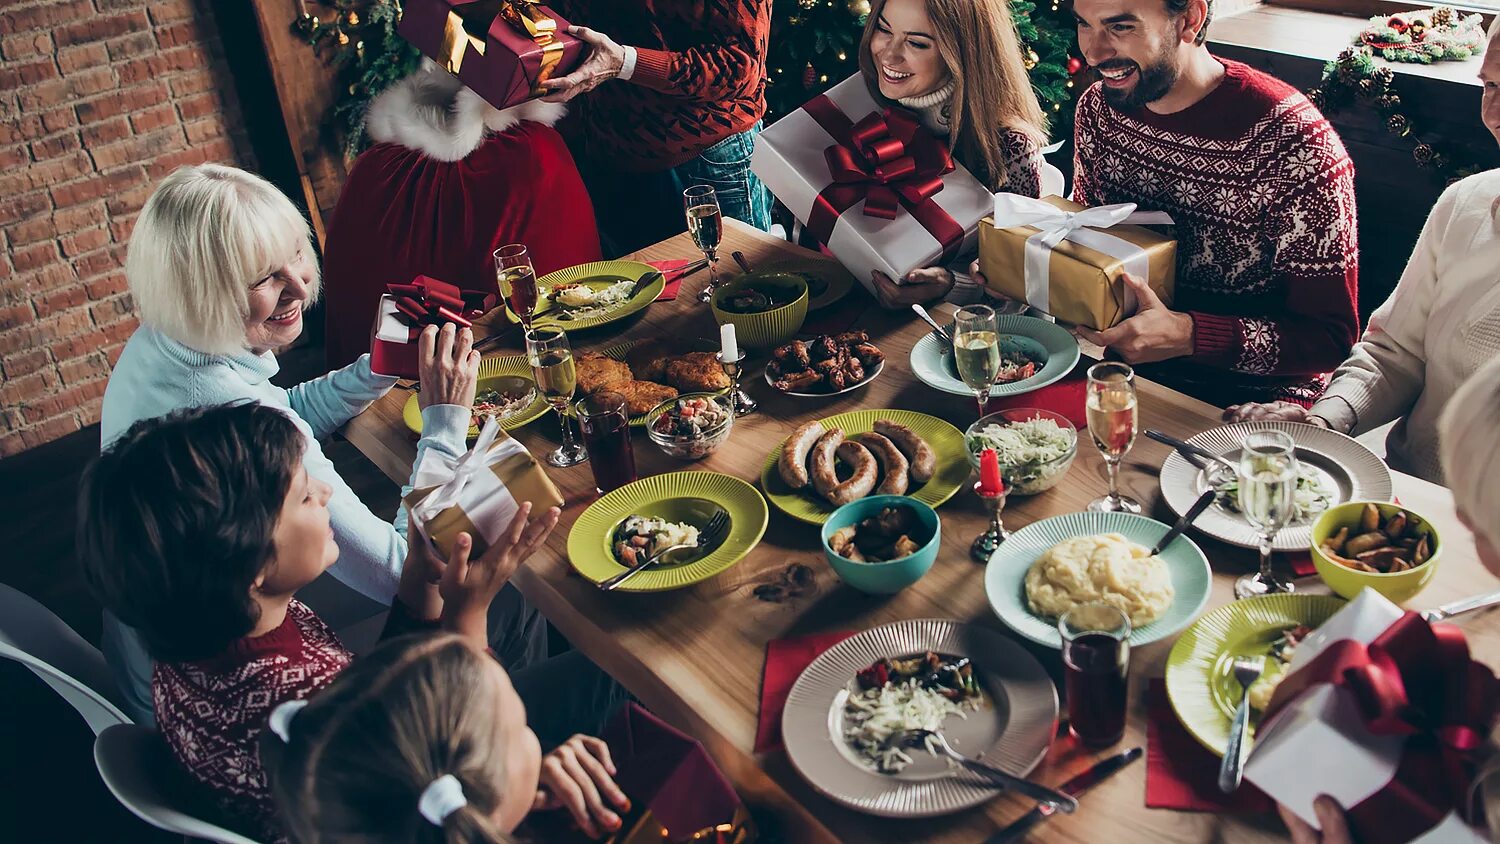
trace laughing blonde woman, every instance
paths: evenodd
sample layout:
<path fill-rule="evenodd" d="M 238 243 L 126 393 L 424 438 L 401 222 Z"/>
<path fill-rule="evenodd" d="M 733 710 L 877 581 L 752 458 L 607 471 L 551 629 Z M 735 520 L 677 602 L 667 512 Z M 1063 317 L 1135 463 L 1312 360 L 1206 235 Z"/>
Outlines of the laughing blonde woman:
<path fill-rule="evenodd" d="M 927 130 L 944 138 L 958 161 L 990 189 L 1037 197 L 1041 189 L 1042 146 L 1047 139 L 1047 123 L 1022 60 L 1023 50 L 1006 0 L 873 0 L 860 47 L 859 60 L 862 73 L 878 102 L 901 106 L 918 113 Z M 944 267 L 928 267 L 911 271 L 899 285 L 878 271 L 874 279 L 878 297 L 886 307 L 901 307 L 942 297 L 954 288 L 954 274 Z"/>

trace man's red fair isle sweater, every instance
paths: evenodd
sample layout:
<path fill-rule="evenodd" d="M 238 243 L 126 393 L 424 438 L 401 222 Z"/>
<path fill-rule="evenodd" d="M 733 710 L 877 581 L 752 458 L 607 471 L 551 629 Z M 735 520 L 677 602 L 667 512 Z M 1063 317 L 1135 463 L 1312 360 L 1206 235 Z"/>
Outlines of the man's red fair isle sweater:
<path fill-rule="evenodd" d="M 1098 83 L 1081 95 L 1076 114 L 1075 201 L 1087 206 L 1127 202 L 1170 213 L 1177 224 L 1178 260 L 1173 310 L 1191 312 L 1195 322 L 1192 356 L 1143 369 L 1147 375 L 1218 405 L 1279 398 L 1309 404 L 1326 386 L 1326 374 L 1343 361 L 1358 336 L 1357 285 L 1358 248 L 1352 164 L 1336 132 L 1304 95 L 1281 81 L 1238 62 L 1219 59 L 1226 69 L 1222 83 L 1200 102 L 1173 114 L 1159 115 L 1146 108 L 1122 113 L 1107 104 Z"/>
<path fill-rule="evenodd" d="M 765 114 L 766 58 L 768 48 L 772 0 L 552 0 L 548 4 L 574 24 L 598 30 L 622 45 L 637 47 L 637 63 L 629 81 L 611 80 L 574 102 L 580 112 L 570 121 L 592 160 L 610 162 L 612 167 L 631 172 L 657 172 L 685 163 L 716 142 L 749 129 Z"/>

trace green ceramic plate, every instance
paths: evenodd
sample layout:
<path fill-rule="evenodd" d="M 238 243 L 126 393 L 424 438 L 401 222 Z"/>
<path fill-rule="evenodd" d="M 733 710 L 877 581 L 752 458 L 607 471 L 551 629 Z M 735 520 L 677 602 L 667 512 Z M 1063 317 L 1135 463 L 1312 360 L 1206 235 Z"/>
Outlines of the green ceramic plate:
<path fill-rule="evenodd" d="M 568 311 L 545 298 L 551 289 L 561 284 L 583 284 L 596 289 L 602 289 L 621 281 L 635 281 L 654 268 L 640 262 L 615 260 L 590 263 L 553 272 L 538 280 L 538 302 L 532 325 L 558 325 L 567 330 L 587 329 L 611 323 L 636 313 L 650 305 L 664 291 L 665 279 L 660 273 L 652 283 L 622 304 L 602 315 L 580 319 L 564 319 Z"/>
<path fill-rule="evenodd" d="M 847 412 L 819 421 L 825 430 L 841 428 L 848 437 L 872 431 L 876 421 L 884 419 L 907 426 L 926 440 L 937 456 L 937 467 L 933 477 L 926 483 L 908 491 L 909 496 L 936 508 L 953 496 L 968 479 L 970 472 L 962 433 L 946 421 L 926 414 L 906 410 L 877 409 Z M 792 518 L 820 526 L 838 508 L 809 490 L 791 490 L 781 478 L 776 466 L 783 448 L 779 445 L 769 456 L 761 475 L 761 485 L 771 503 Z"/>
<path fill-rule="evenodd" d="M 488 358 L 481 361 L 476 391 L 480 393 L 501 384 L 518 383 L 518 379 L 526 382 L 531 390 L 535 391 L 532 369 L 524 355 L 513 355 Z M 531 403 L 521 410 L 501 419 L 502 430 L 513 430 L 538 419 L 548 411 L 548 405 L 540 393 L 536 392 Z M 403 419 L 408 428 L 419 435 L 422 430 L 422 422 L 417 393 L 413 391 L 403 409 Z M 477 437 L 479 433 L 478 427 L 470 426 L 468 437 Z"/>
<path fill-rule="evenodd" d="M 1235 657 L 1269 654 L 1272 644 L 1286 628 L 1298 625 L 1319 626 L 1346 604 L 1340 597 L 1320 595 L 1277 594 L 1236 601 L 1205 614 L 1178 639 L 1169 655 L 1165 677 L 1169 700 L 1178 718 L 1196 739 L 1219 757 L 1224 754 L 1233 717 L 1242 690 L 1231 674 Z M 1258 719 L 1258 713 L 1251 712 L 1252 731 Z"/>
<path fill-rule="evenodd" d="M 1169 530 L 1167 525 L 1142 516 L 1122 513 L 1078 512 L 1041 520 L 1014 532 L 993 555 L 986 568 L 985 581 L 986 594 L 995 613 L 1006 625 L 1031 641 L 1060 650 L 1062 641 L 1054 619 L 1034 615 L 1026 603 L 1024 580 L 1028 571 L 1047 549 L 1061 541 L 1080 536 L 1115 532 L 1149 549 Z M 1207 559 L 1197 545 L 1184 535 L 1173 542 L 1161 556 L 1169 568 L 1174 592 L 1173 602 L 1161 617 L 1132 631 L 1129 642 L 1137 646 L 1164 639 L 1188 626 L 1203 609 L 1209 597 L 1212 575 Z"/>
<path fill-rule="evenodd" d="M 1010 314 L 999 314 L 996 323 L 1002 338 L 1002 348 L 1014 348 L 1033 357 L 1044 356 L 1045 362 L 1035 376 L 1019 381 L 991 386 L 991 397 L 1022 395 L 1055 382 L 1066 376 L 1078 362 L 1080 353 L 1077 341 L 1071 333 L 1055 324 L 1039 318 Z M 927 333 L 915 344 L 910 355 L 911 371 L 922 382 L 935 389 L 952 394 L 972 397 L 976 394 L 958 377 L 952 353 L 935 334 Z"/>
<path fill-rule="evenodd" d="M 702 527 L 720 510 L 727 511 L 731 520 L 728 535 L 718 546 L 700 559 L 662 565 L 640 574 L 620 586 L 618 591 L 645 592 L 664 591 L 684 587 L 707 579 L 727 570 L 758 544 L 769 522 L 766 502 L 751 484 L 727 475 L 703 471 L 682 471 L 647 477 L 605 495 L 588 507 L 571 528 L 568 539 L 569 562 L 583 576 L 596 584 L 624 570 L 614 557 L 611 541 L 618 526 L 630 515 L 652 516 Z"/>
<path fill-rule="evenodd" d="M 854 276 L 837 261 L 790 258 L 769 263 L 763 268 L 768 271 L 784 272 L 800 275 L 807 281 L 809 288 L 808 312 L 815 311 L 840 301 L 852 290 L 856 283 Z"/>

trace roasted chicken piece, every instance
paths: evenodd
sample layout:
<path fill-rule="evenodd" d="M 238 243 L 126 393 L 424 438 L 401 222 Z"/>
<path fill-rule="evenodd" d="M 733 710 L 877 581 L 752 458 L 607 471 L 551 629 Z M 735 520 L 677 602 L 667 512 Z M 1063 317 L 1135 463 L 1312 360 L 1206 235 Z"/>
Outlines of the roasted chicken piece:
<path fill-rule="evenodd" d="M 678 391 L 671 387 L 653 382 L 640 380 L 629 380 L 611 385 L 611 389 L 624 395 L 627 402 L 627 408 L 629 416 L 639 416 L 645 414 L 664 401 L 678 396 Z"/>
<path fill-rule="evenodd" d="M 776 389 L 784 391 L 806 392 L 822 381 L 824 376 L 815 370 L 808 369 L 803 371 L 783 375 L 772 382 Z"/>
<path fill-rule="evenodd" d="M 626 363 L 609 358 L 596 352 L 584 351 L 575 355 L 575 364 L 578 388 L 584 393 L 592 393 L 633 380 L 633 376 L 630 368 Z"/>
<path fill-rule="evenodd" d="M 714 391 L 730 387 L 731 381 L 714 354 L 705 352 L 694 352 L 670 360 L 665 366 L 665 379 L 668 384 L 683 392 L 693 392 Z"/>
<path fill-rule="evenodd" d="M 866 369 L 872 367 L 884 361 L 884 355 L 874 344 L 867 342 L 862 342 L 851 345 L 851 352 Z"/>

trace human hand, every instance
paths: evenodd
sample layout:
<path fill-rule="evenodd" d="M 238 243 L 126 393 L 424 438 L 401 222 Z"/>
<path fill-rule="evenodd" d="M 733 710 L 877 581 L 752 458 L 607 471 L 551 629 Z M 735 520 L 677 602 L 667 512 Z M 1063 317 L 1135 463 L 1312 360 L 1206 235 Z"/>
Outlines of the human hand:
<path fill-rule="evenodd" d="M 612 778 L 617 772 L 605 742 L 595 737 L 575 735 L 546 756 L 542 761 L 539 788 L 533 803 L 533 811 L 566 808 L 586 835 L 593 837 L 618 830 L 622 822 L 618 814 L 605 804 L 605 799 L 620 811 L 629 812 L 631 803 Z"/>
<path fill-rule="evenodd" d="M 407 545 L 408 549 L 398 585 L 397 598 L 414 618 L 426 620 L 439 618 L 442 611 L 442 600 L 438 587 L 446 568 L 446 564 L 432 547 L 431 543 L 420 531 L 415 519 L 408 512 Z"/>
<path fill-rule="evenodd" d="M 1327 795 L 1321 795 L 1314 802 L 1314 809 L 1321 828 L 1321 833 L 1285 807 L 1278 803 L 1278 811 L 1289 831 L 1294 844 L 1353 844 L 1353 838 L 1348 826 L 1343 810 L 1333 798 Z"/>
<path fill-rule="evenodd" d="M 1318 417 L 1311 417 L 1307 409 L 1295 403 L 1283 401 L 1275 401 L 1263 403 L 1255 402 L 1232 406 L 1226 409 L 1223 415 L 1225 421 L 1236 422 L 1259 421 L 1263 420 L 1318 424 L 1322 423 L 1326 428 L 1326 423 Z"/>
<path fill-rule="evenodd" d="M 916 268 L 905 275 L 903 284 L 898 285 L 885 274 L 877 270 L 871 272 L 876 296 L 883 308 L 895 310 L 906 308 L 913 304 L 923 304 L 946 296 L 954 284 L 954 277 L 947 269 L 940 267 Z"/>
<path fill-rule="evenodd" d="M 541 99 L 545 102 L 566 102 L 619 75 L 625 60 L 625 48 L 604 34 L 584 26 L 570 26 L 567 32 L 592 47 L 589 56 L 571 73 L 562 77 L 541 81 L 541 87 L 550 92 Z"/>
<path fill-rule="evenodd" d="M 1165 305 L 1146 281 L 1125 272 L 1123 280 L 1136 296 L 1139 306 L 1136 313 L 1112 328 L 1100 332 L 1080 326 L 1076 330 L 1080 337 L 1099 346 L 1111 349 L 1129 364 L 1149 363 L 1190 355 L 1193 350 L 1193 335 L 1194 323 L 1191 315 L 1174 311 Z"/>
<path fill-rule="evenodd" d="M 490 603 L 524 560 L 528 558 L 545 540 L 557 523 L 561 511 L 554 506 L 534 522 L 529 518 L 532 508 L 531 502 L 523 502 L 507 528 L 479 559 L 471 562 L 472 538 L 466 533 L 460 533 L 455 539 L 452 553 L 442 574 L 439 590 L 443 602 L 442 617 L 445 628 L 468 638 L 481 648 L 488 647 L 487 616 Z"/>
<path fill-rule="evenodd" d="M 440 404 L 452 404 L 472 408 L 474 401 L 481 354 L 472 350 L 473 338 L 470 328 L 459 328 L 449 321 L 440 328 L 429 325 L 423 329 L 418 342 L 420 388 L 418 405 L 421 409 Z"/>

